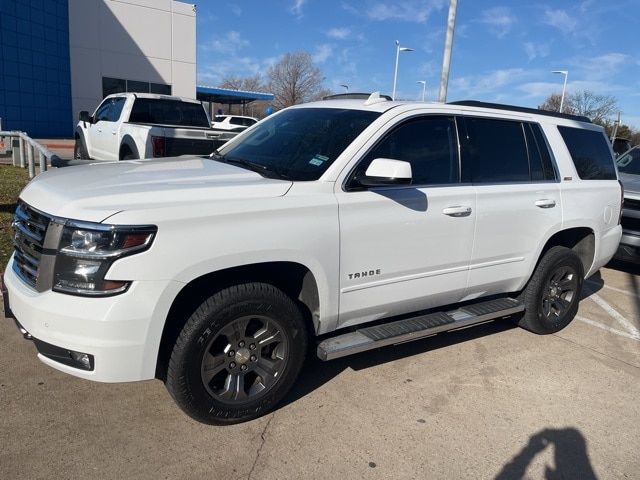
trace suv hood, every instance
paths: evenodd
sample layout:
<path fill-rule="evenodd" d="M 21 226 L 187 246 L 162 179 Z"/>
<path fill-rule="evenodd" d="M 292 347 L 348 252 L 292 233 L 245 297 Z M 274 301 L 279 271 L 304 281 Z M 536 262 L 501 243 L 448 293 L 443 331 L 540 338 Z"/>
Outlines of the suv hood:
<path fill-rule="evenodd" d="M 264 178 L 258 173 L 203 157 L 183 157 L 112 162 L 54 169 L 38 175 L 21 193 L 20 198 L 33 207 L 51 215 L 80 220 L 99 222 L 120 211 L 141 208 L 157 208 L 163 205 L 192 204 L 197 205 L 207 201 L 274 197 L 284 195 L 293 183 L 289 181 Z"/>

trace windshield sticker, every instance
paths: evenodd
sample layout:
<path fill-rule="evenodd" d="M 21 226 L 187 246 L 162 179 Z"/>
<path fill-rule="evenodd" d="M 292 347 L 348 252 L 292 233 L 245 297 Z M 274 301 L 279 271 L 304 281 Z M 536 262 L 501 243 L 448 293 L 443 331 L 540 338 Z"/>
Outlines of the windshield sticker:
<path fill-rule="evenodd" d="M 329 160 L 329 157 L 318 154 L 316 154 L 309 162 L 309 164 L 311 164 L 315 166 L 321 166 L 325 161 Z"/>

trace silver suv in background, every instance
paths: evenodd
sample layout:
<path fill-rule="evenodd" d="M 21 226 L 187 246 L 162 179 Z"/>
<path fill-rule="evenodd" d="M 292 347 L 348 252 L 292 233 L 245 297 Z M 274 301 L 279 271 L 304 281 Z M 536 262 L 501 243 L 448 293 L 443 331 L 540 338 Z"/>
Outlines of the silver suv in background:
<path fill-rule="evenodd" d="M 624 201 L 621 221 L 623 232 L 619 248 L 616 254 L 616 259 L 629 262 L 640 263 L 640 146 L 636 146 L 619 156 L 617 160 L 620 181 L 622 182 L 624 189 Z"/>

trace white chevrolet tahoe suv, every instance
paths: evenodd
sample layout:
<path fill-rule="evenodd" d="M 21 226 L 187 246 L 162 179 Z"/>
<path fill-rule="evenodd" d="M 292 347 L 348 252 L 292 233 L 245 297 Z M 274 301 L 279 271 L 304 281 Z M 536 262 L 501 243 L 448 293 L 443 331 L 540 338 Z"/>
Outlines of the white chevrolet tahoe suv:
<path fill-rule="evenodd" d="M 78 377 L 107 383 L 161 378 L 180 407 L 193 418 L 210 424 L 227 424 L 254 418 L 272 409 L 293 386 L 310 344 L 323 361 L 509 316 L 521 326 L 540 335 L 559 331 L 575 317 L 584 279 L 606 264 L 616 251 L 620 238 L 621 190 L 611 150 L 602 129 L 580 117 L 555 115 L 528 109 L 477 103 L 427 104 L 385 101 L 374 94 L 369 100 L 332 100 L 291 107 L 267 118 L 206 157 L 117 162 L 45 171 L 22 191 L 15 217 L 15 251 L 5 272 L 5 307 L 26 337 L 33 340 L 43 363 Z"/>
<path fill-rule="evenodd" d="M 155 94 L 129 93 L 120 93 L 107 96 L 91 115 L 86 111 L 80 112 L 75 134 L 74 159 L 113 160 L 122 160 L 177 156 L 187 154 L 208 154 L 233 135 L 212 131 L 206 109 L 199 101 L 180 97 Z"/>

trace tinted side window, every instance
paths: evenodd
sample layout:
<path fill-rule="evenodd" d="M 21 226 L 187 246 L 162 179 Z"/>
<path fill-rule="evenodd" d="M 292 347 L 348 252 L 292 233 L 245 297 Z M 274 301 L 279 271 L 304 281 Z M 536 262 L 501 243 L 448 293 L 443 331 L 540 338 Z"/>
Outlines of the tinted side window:
<path fill-rule="evenodd" d="M 489 183 L 522 182 L 530 180 L 529 163 L 523 128 L 521 122 L 495 119 L 467 117 L 465 121 L 467 133 L 467 141 L 465 147 L 465 177 L 473 183 Z"/>
<path fill-rule="evenodd" d="M 111 108 L 111 99 L 110 99 L 103 102 L 97 110 L 94 116 L 95 121 L 109 121 L 109 112 Z"/>
<path fill-rule="evenodd" d="M 554 170 L 546 142 L 542 136 L 539 125 L 535 124 L 523 124 L 524 128 L 528 151 L 531 176 L 531 181 L 552 181 L 556 179 Z"/>
<path fill-rule="evenodd" d="M 616 173 L 614 163 L 607 140 L 602 132 L 577 128 L 559 126 L 558 129 L 562 136 L 574 162 L 579 177 L 584 180 L 609 180 L 616 179 Z"/>
<path fill-rule="evenodd" d="M 139 98 L 135 100 L 130 116 L 129 121 L 133 122 L 198 127 L 210 127 L 208 118 L 204 109 L 200 103 L 185 102 L 174 100 Z"/>
<path fill-rule="evenodd" d="M 109 114 L 109 121 L 116 122 L 120 119 L 121 114 L 126 101 L 126 97 L 119 97 L 114 99 L 113 98 Z"/>
<path fill-rule="evenodd" d="M 413 177 L 412 184 L 417 185 L 444 184 L 458 183 L 459 179 L 458 172 L 459 168 L 456 129 L 454 119 L 450 117 L 428 116 L 409 120 L 394 129 L 389 133 L 370 151 L 359 165 L 356 171 L 356 176 L 364 175 L 367 168 L 375 158 L 386 158 L 405 161 L 411 164 Z"/>
<path fill-rule="evenodd" d="M 540 125 L 530 125 L 533 132 L 541 157 L 543 172 L 543 176 L 545 180 L 556 180 L 557 178 L 549 148 L 542 131 Z"/>

